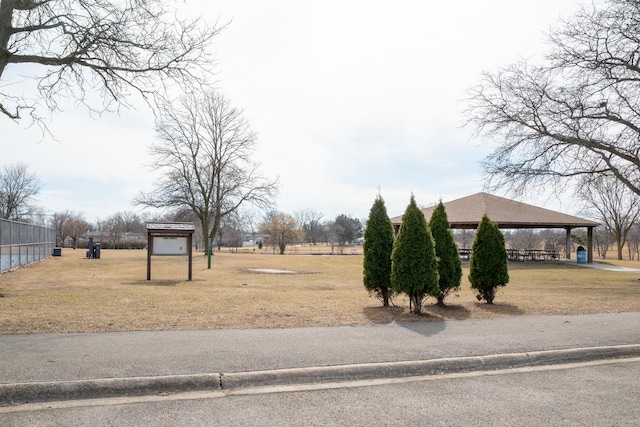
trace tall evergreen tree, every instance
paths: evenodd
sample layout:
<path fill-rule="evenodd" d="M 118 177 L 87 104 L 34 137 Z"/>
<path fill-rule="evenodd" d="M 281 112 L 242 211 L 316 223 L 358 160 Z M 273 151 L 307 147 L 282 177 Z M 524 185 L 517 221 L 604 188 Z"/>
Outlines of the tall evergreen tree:
<path fill-rule="evenodd" d="M 444 306 L 444 299 L 450 292 L 459 290 L 462 276 L 462 271 L 460 257 L 450 225 L 444 205 L 441 200 L 432 214 L 429 225 L 435 244 L 435 253 L 438 258 L 439 286 L 438 294 L 433 296 L 438 298 L 437 305 Z"/>
<path fill-rule="evenodd" d="M 382 302 L 385 307 L 389 306 L 389 302 L 393 292 L 391 285 L 391 255 L 393 248 L 394 235 L 393 226 L 388 216 L 384 201 L 379 194 L 371 208 L 364 233 L 363 252 L 364 252 L 363 271 L 363 279 L 364 285 L 370 294 L 375 294 Z"/>
<path fill-rule="evenodd" d="M 425 295 L 438 295 L 438 269 L 433 240 L 424 215 L 418 207 L 412 194 L 410 202 L 405 211 L 399 232 L 394 242 L 392 254 L 392 265 L 391 282 L 394 292 L 402 292 L 408 295 L 414 313 L 421 314 L 422 302 Z"/>
<path fill-rule="evenodd" d="M 496 293 L 497 287 L 504 286 L 508 283 L 509 279 L 507 263 L 508 263 L 508 258 L 503 235 L 495 223 L 491 222 L 487 215 L 484 215 L 478 227 L 472 249 L 470 264 L 469 280 L 472 288 L 478 291 L 480 299 L 484 299 L 488 304 L 492 304 Z"/>

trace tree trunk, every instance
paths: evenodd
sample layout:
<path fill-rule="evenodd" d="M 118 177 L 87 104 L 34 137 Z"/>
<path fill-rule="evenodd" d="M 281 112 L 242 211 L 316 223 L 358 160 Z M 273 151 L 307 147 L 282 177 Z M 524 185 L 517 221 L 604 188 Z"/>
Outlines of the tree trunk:
<path fill-rule="evenodd" d="M 413 303 L 413 313 L 416 314 L 421 314 L 422 303 L 422 299 L 418 293 L 413 293 L 410 297 Z"/>
<path fill-rule="evenodd" d="M 0 0 L 0 76 L 3 73 L 9 59 L 10 54 L 8 50 L 8 43 L 12 33 L 12 29 L 13 1 L 5 0 Z"/>
<path fill-rule="evenodd" d="M 482 292 L 483 296 L 487 303 L 492 305 L 495 296 L 496 288 L 491 288 L 487 289 Z"/>

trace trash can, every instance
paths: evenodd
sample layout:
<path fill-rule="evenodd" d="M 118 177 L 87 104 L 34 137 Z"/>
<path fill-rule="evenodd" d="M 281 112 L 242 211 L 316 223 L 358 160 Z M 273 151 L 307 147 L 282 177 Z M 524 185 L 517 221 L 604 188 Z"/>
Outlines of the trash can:
<path fill-rule="evenodd" d="M 577 263 L 586 263 L 587 261 L 587 252 L 583 246 L 578 246 L 577 251 Z"/>
<path fill-rule="evenodd" d="M 100 259 L 100 251 L 101 245 L 100 243 L 96 243 L 94 247 L 94 258 L 96 259 Z"/>
<path fill-rule="evenodd" d="M 88 250 L 86 254 L 86 257 L 90 259 L 94 258 L 94 248 L 93 237 L 89 237 L 88 242 Z"/>

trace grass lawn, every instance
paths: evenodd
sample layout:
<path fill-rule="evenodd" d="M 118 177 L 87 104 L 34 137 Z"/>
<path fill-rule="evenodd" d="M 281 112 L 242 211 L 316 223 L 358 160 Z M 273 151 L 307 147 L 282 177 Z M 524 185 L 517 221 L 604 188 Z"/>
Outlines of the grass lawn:
<path fill-rule="evenodd" d="M 85 250 L 64 249 L 61 257 L 53 257 L 39 263 L 0 275 L 0 334 L 62 332 L 297 327 L 388 323 L 393 322 L 480 318 L 514 315 L 568 314 L 633 311 L 640 310 L 640 274 L 604 271 L 560 263 L 509 263 L 510 284 L 499 290 L 493 306 L 477 300 L 468 283 L 468 263 L 463 263 L 464 277 L 460 292 L 447 298 L 448 308 L 437 307 L 433 298 L 425 300 L 422 317 L 409 313 L 408 299 L 401 295 L 394 298 L 395 307 L 383 308 L 377 299 L 369 296 L 362 284 L 362 249 L 347 249 L 344 256 L 308 255 L 318 249 L 294 248 L 289 255 L 277 255 L 268 250 L 245 253 L 217 252 L 212 259 L 212 268 L 208 270 L 203 254 L 194 255 L 192 281 L 187 281 L 187 257 L 152 257 L 152 281 L 146 281 L 146 250 L 103 250 L 99 260 L 85 259 Z M 270 270 L 287 270 L 274 273 Z"/>

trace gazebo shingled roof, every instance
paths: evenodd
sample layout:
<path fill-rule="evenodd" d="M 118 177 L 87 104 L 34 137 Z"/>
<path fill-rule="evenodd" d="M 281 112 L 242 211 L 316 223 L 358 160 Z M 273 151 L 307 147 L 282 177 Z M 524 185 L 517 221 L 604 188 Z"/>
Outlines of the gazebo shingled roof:
<path fill-rule="evenodd" d="M 479 193 L 444 203 L 448 218 L 452 228 L 463 229 L 476 229 L 484 214 L 502 229 L 541 228 L 561 228 L 567 230 L 567 243 L 570 237 L 570 230 L 584 227 L 588 229 L 588 262 L 592 262 L 592 229 L 600 224 L 595 222 L 570 215 L 485 193 Z M 399 229 L 402 219 L 402 215 L 390 219 L 395 229 Z M 428 221 L 435 206 L 421 209 Z M 569 245 L 567 244 L 567 258 L 570 258 Z"/>
<path fill-rule="evenodd" d="M 598 223 L 588 220 L 520 202 L 481 192 L 476 194 L 444 203 L 448 218 L 452 228 L 476 228 L 485 214 L 502 229 L 533 228 L 561 228 L 596 227 Z M 435 206 L 421 209 L 427 219 L 429 219 Z M 402 221 L 402 215 L 390 219 L 394 225 L 399 225 Z"/>

